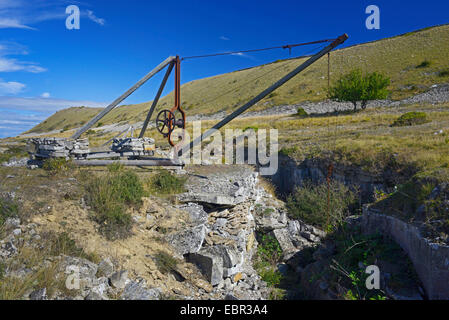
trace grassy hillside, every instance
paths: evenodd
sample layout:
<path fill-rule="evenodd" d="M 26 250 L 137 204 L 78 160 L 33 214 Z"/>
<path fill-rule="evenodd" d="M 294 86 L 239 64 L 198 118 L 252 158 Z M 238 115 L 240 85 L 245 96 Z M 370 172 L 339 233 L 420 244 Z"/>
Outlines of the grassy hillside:
<path fill-rule="evenodd" d="M 331 78 L 334 79 L 354 68 L 360 68 L 365 71 L 377 71 L 387 74 L 391 79 L 391 99 L 400 99 L 426 90 L 431 84 L 449 82 L 449 24 L 424 29 L 395 37 L 358 45 L 335 51 L 331 54 Z M 189 82 L 182 86 L 182 105 L 189 115 L 214 113 L 223 109 L 232 110 L 248 100 L 303 62 L 307 58 L 299 58 L 280 61 L 252 68 Z M 325 89 L 327 85 L 327 59 L 323 58 L 260 102 L 251 110 L 267 108 L 274 105 L 299 103 L 305 101 L 318 101 L 326 98 Z M 99 109 L 84 109 L 71 108 L 59 112 L 34 128 L 29 132 L 43 132 L 58 129 L 76 127 L 90 119 Z M 151 102 L 144 103 L 117 108 L 101 120 L 102 124 L 126 121 L 131 123 L 143 120 Z M 173 99 L 173 92 L 159 100 L 158 109 L 171 108 Z"/>
<path fill-rule="evenodd" d="M 57 129 L 63 129 L 63 130 L 71 128 L 78 127 L 84 124 L 102 110 L 99 108 L 76 107 L 65 109 L 57 112 L 47 119 L 36 126 L 28 132 L 34 132 L 38 133 L 43 132 L 48 132 Z"/>

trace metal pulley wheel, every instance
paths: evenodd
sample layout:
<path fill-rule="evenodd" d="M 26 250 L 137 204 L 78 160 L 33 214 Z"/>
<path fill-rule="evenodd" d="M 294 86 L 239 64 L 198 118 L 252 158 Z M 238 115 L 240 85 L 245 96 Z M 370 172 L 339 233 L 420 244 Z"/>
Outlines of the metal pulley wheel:
<path fill-rule="evenodd" d="M 165 137 L 169 136 L 173 130 L 176 122 L 174 114 L 169 110 L 161 110 L 157 116 L 156 121 L 156 127 L 159 132 Z"/>

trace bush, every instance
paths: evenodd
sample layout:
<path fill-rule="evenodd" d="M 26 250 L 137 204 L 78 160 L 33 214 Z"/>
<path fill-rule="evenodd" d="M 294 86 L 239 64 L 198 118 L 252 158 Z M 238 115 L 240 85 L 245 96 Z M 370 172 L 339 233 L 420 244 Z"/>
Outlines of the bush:
<path fill-rule="evenodd" d="M 424 124 L 430 122 L 427 118 L 427 114 L 423 112 L 409 112 L 402 115 L 397 119 L 396 119 L 392 125 L 393 127 L 402 126 L 407 126 Z"/>
<path fill-rule="evenodd" d="M 255 261 L 254 266 L 263 281 L 265 281 L 270 289 L 270 299 L 283 299 L 283 290 L 277 288 L 281 283 L 283 276 L 277 268 L 277 264 L 281 261 L 283 252 L 276 238 L 269 234 L 257 233 L 257 239 L 259 243 L 257 249 L 257 253 L 255 256 Z"/>
<path fill-rule="evenodd" d="M 335 85 L 330 88 L 328 94 L 331 100 L 342 102 L 351 102 L 354 106 L 354 112 L 357 108 L 357 102 L 361 102 L 362 109 L 365 109 L 368 101 L 371 100 L 382 99 L 386 99 L 389 93 L 387 89 L 390 83 L 390 79 L 384 75 L 374 72 L 363 75 L 361 70 L 356 69 L 342 76 Z"/>
<path fill-rule="evenodd" d="M 248 126 L 242 131 L 244 132 L 248 130 L 254 130 L 254 132 L 257 132 L 258 131 L 258 127 L 252 126 Z"/>
<path fill-rule="evenodd" d="M 178 262 L 178 260 L 170 255 L 162 251 L 158 251 L 158 252 L 155 256 L 156 265 L 159 271 L 164 274 L 175 272 Z"/>
<path fill-rule="evenodd" d="M 444 77 L 449 76 L 449 69 L 445 69 L 447 70 L 443 70 L 438 73 L 439 78 L 440 77 Z"/>
<path fill-rule="evenodd" d="M 307 117 L 308 115 L 308 114 L 303 108 L 299 107 L 297 111 L 296 116 L 301 117 Z"/>
<path fill-rule="evenodd" d="M 298 187 L 293 194 L 288 197 L 287 202 L 287 207 L 289 215 L 292 219 L 299 219 L 305 222 L 327 230 L 331 230 L 338 227 L 349 214 L 349 207 L 354 204 L 356 198 L 355 193 L 343 184 L 334 180 L 330 185 L 330 189 L 326 183 L 315 185 L 307 183 L 302 187 Z M 326 225 L 328 220 L 327 216 L 329 213 L 329 225 Z M 329 207 L 328 204 L 328 193 L 329 195 Z"/>
<path fill-rule="evenodd" d="M 168 170 L 161 170 L 149 179 L 148 184 L 149 188 L 152 193 L 169 194 L 173 194 L 180 193 L 185 191 L 184 187 L 185 181 L 186 183 L 187 178 L 174 175 Z"/>
<path fill-rule="evenodd" d="M 418 66 L 417 64 L 416 68 L 425 68 L 430 66 L 431 64 L 431 62 L 427 60 L 422 61 Z"/>
<path fill-rule="evenodd" d="M 282 275 L 279 271 L 272 268 L 267 268 L 269 269 L 262 270 L 260 273 L 261 279 L 266 282 L 269 287 L 273 287 L 277 286 L 281 283 L 282 277 Z"/>
<path fill-rule="evenodd" d="M 49 171 L 54 174 L 56 174 L 67 171 L 73 167 L 71 161 L 72 160 L 67 160 L 64 158 L 47 158 L 43 163 L 43 164 L 42 168 L 47 171 Z"/>
<path fill-rule="evenodd" d="M 286 156 L 290 156 L 294 154 L 298 151 L 298 148 L 295 146 L 291 147 L 284 147 L 279 150 L 279 153 L 282 155 Z"/>
<path fill-rule="evenodd" d="M 258 258 L 262 261 L 274 266 L 281 260 L 282 254 L 282 250 L 278 242 L 275 237 L 270 235 L 265 234 L 260 237 L 258 246 L 257 250 Z"/>
<path fill-rule="evenodd" d="M 87 195 L 86 194 L 87 201 L 94 212 L 93 219 L 100 224 L 100 230 L 109 238 L 124 237 L 130 230 L 132 222 L 131 216 L 126 211 L 129 206 L 137 206 L 141 205 L 141 199 L 144 195 L 144 190 L 141 182 L 136 174 L 130 171 L 121 171 L 123 172 L 108 173 L 107 175 L 93 178 L 88 180 L 86 187 Z"/>

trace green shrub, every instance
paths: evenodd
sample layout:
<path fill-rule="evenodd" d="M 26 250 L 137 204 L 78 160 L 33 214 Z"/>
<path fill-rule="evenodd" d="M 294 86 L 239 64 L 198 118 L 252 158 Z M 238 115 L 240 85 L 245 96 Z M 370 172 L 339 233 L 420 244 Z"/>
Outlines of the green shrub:
<path fill-rule="evenodd" d="M 277 264 L 281 261 L 283 252 L 276 238 L 270 234 L 257 233 L 257 238 L 258 242 L 257 253 L 255 256 L 254 267 L 257 272 L 263 281 L 265 281 L 270 289 L 270 299 L 284 299 L 284 290 L 277 287 L 282 283 L 283 276 L 277 268 Z"/>
<path fill-rule="evenodd" d="M 449 69 L 445 69 L 447 70 L 443 70 L 438 73 L 439 78 L 440 77 L 444 77 L 449 76 Z"/>
<path fill-rule="evenodd" d="M 390 84 L 390 79 L 382 74 L 374 72 L 372 73 L 363 74 L 361 70 L 355 69 L 341 77 L 329 90 L 328 95 L 331 100 L 342 102 L 351 102 L 354 106 L 354 112 L 357 108 L 357 102 L 361 102 L 361 108 L 365 110 L 368 100 L 386 99 L 389 93 L 387 88 Z"/>
<path fill-rule="evenodd" d="M 273 287 L 278 286 L 281 282 L 282 278 L 282 274 L 279 271 L 272 268 L 268 268 L 266 269 L 261 271 L 260 274 L 262 280 L 266 282 L 269 287 Z"/>
<path fill-rule="evenodd" d="M 397 119 L 394 122 L 391 126 L 395 127 L 400 126 L 407 126 L 424 124 L 429 122 L 431 121 L 427 119 L 427 114 L 423 112 L 409 112 L 402 115 Z"/>
<path fill-rule="evenodd" d="M 422 61 L 418 66 L 417 64 L 416 68 L 425 68 L 430 66 L 431 65 L 431 61 L 427 60 Z"/>
<path fill-rule="evenodd" d="M 52 173 L 56 174 L 68 171 L 70 169 L 73 167 L 71 160 L 67 160 L 64 158 L 49 158 L 45 160 L 44 160 L 42 168 L 47 171 L 49 171 Z"/>
<path fill-rule="evenodd" d="M 176 271 L 178 262 L 178 260 L 165 252 L 159 250 L 155 256 L 155 259 L 156 265 L 158 269 L 161 273 L 165 274 Z"/>
<path fill-rule="evenodd" d="M 268 207 L 269 208 L 265 208 L 262 212 L 263 217 L 264 216 L 268 216 L 275 212 L 276 211 L 272 208 Z"/>
<path fill-rule="evenodd" d="M 150 192 L 158 194 L 175 194 L 180 193 L 185 191 L 184 186 L 187 178 L 183 177 L 179 177 L 173 174 L 167 170 L 161 170 L 158 172 L 148 180 L 148 184 Z"/>
<path fill-rule="evenodd" d="M 2 227 L 5 222 L 8 218 L 15 217 L 18 215 L 18 204 L 14 201 L 8 199 L 0 198 L 0 227 Z"/>
<path fill-rule="evenodd" d="M 287 202 L 287 207 L 289 215 L 292 219 L 299 219 L 305 222 L 327 230 L 331 230 L 339 226 L 349 214 L 349 209 L 356 199 L 355 192 L 351 191 L 348 187 L 341 183 L 336 181 L 332 181 L 329 189 L 327 183 L 315 185 L 306 182 L 303 187 L 298 187 L 293 194 L 288 197 Z M 329 206 L 328 203 L 328 194 L 329 196 Z M 326 225 L 328 220 L 329 225 Z M 329 219 L 327 216 L 329 213 Z"/>
<path fill-rule="evenodd" d="M 262 265 L 268 265 L 275 266 L 281 260 L 282 256 L 282 250 L 276 238 L 273 236 L 267 234 L 263 234 L 259 240 L 259 244 L 257 250 L 257 255 Z"/>
<path fill-rule="evenodd" d="M 303 108 L 299 107 L 297 111 L 296 116 L 301 117 L 307 117 L 308 115 L 308 114 Z"/>
<path fill-rule="evenodd" d="M 290 156 L 294 154 L 298 151 L 298 147 L 294 146 L 292 147 L 284 147 L 279 150 L 279 153 L 282 155 L 286 156 Z"/>
<path fill-rule="evenodd" d="M 109 173 L 104 176 L 94 177 L 88 180 L 86 187 L 87 194 L 86 196 L 88 204 L 92 207 L 93 212 L 93 219 L 100 224 L 100 230 L 109 238 L 123 237 L 129 232 L 132 222 L 131 216 L 126 211 L 129 206 L 140 206 L 142 202 L 141 199 L 144 195 L 144 190 L 141 182 L 136 174 L 130 171 L 117 172 Z"/>
<path fill-rule="evenodd" d="M 248 130 L 252 130 L 251 129 L 255 131 L 256 133 L 258 131 L 258 127 L 252 126 L 248 126 L 242 131 L 244 132 Z"/>

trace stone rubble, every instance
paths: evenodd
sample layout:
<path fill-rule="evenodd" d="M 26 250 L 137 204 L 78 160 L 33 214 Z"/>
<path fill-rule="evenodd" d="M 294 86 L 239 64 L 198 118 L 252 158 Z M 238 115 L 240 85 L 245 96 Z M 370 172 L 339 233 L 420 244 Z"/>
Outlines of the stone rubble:
<path fill-rule="evenodd" d="M 125 138 L 114 139 L 111 149 L 116 152 L 133 152 L 142 154 L 153 155 L 155 148 L 155 140 L 151 138 L 143 137 L 145 138 L 138 138 L 131 137 Z"/>
<path fill-rule="evenodd" d="M 28 140 L 28 147 L 33 155 L 38 158 L 68 158 L 72 156 L 77 157 L 81 157 L 87 155 L 90 151 L 89 146 L 89 142 L 87 138 L 81 139 L 73 140 L 65 138 L 33 138 Z"/>
<path fill-rule="evenodd" d="M 283 259 L 286 263 L 299 251 L 307 247 L 316 245 L 325 236 L 324 232 L 302 222 L 289 220 L 285 209 L 281 203 L 276 200 L 258 185 L 258 175 L 246 167 L 236 168 L 229 172 L 223 171 L 209 173 L 205 175 L 199 174 L 189 178 L 187 184 L 190 191 L 179 196 L 180 200 L 188 203 L 178 206 L 188 212 L 194 227 L 168 236 L 167 238 L 177 252 L 183 254 L 187 261 L 195 264 L 215 290 L 223 299 L 227 296 L 243 299 L 264 299 L 268 297 L 269 290 L 252 266 L 252 258 L 257 248 L 256 232 L 260 232 L 272 234 L 280 244 L 283 251 Z M 205 228 L 206 234 L 204 238 L 202 232 L 194 232 L 195 228 Z M 185 245 L 192 241 L 197 244 L 203 241 L 201 246 L 193 246 Z M 281 267 L 284 273 L 290 266 L 284 263 Z"/>

